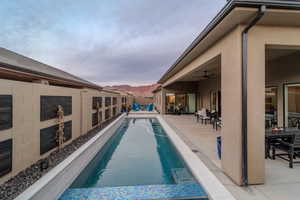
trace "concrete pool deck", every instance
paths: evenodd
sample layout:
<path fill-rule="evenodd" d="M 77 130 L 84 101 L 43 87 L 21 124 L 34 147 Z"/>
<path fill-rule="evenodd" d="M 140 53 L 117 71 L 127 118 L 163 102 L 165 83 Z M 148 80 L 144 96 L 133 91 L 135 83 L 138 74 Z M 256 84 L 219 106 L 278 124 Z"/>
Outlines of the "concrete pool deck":
<path fill-rule="evenodd" d="M 233 195 L 236 199 L 249 200 L 298 200 L 300 195 L 300 164 L 296 164 L 293 169 L 290 169 L 287 162 L 280 159 L 273 160 L 267 159 L 266 162 L 266 183 L 263 185 L 258 185 L 250 186 L 246 188 L 235 185 L 223 172 L 221 168 L 221 161 L 217 158 L 216 147 L 216 136 L 220 135 L 220 132 L 213 129 L 211 125 L 202 125 L 196 122 L 196 118 L 192 115 L 164 115 L 162 116 L 165 120 L 176 132 L 192 150 L 197 150 L 196 154 Z"/>

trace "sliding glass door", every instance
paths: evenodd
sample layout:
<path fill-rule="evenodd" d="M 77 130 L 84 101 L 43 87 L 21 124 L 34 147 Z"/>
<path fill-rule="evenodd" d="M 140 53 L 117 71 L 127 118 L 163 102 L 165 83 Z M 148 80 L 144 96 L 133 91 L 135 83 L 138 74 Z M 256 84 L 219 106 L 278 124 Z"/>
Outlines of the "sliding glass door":
<path fill-rule="evenodd" d="M 188 101 L 188 113 L 195 113 L 196 111 L 196 94 L 192 93 L 191 93 L 187 95 Z"/>
<path fill-rule="evenodd" d="M 196 110 L 196 95 L 193 93 L 187 93 L 189 94 L 183 93 L 176 93 L 178 94 L 172 93 L 167 93 L 166 96 L 166 113 L 170 113 L 168 114 L 175 113 L 183 113 L 181 114 L 188 113 L 194 113 Z"/>
<path fill-rule="evenodd" d="M 167 93 L 166 96 L 166 111 L 167 115 L 169 113 L 174 113 L 175 111 L 175 94 L 173 93 Z"/>
<path fill-rule="evenodd" d="M 285 85 L 285 126 L 288 127 L 300 127 L 300 84 L 289 84 Z"/>
<path fill-rule="evenodd" d="M 270 128 L 277 125 L 277 118 L 278 108 L 277 104 L 278 100 L 278 88 L 276 87 L 269 87 L 265 89 L 265 116 L 266 128 Z"/>
<path fill-rule="evenodd" d="M 220 116 L 221 118 L 221 91 L 214 90 L 210 92 L 210 111 L 218 112 L 217 113 L 219 118 Z"/>

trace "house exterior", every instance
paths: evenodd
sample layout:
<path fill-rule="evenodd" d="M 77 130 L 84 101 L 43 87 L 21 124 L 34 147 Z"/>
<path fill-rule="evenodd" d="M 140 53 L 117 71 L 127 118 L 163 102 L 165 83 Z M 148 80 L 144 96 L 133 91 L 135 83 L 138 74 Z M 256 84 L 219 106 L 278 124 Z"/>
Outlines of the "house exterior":
<path fill-rule="evenodd" d="M 46 157 L 57 148 L 56 135 L 59 123 L 64 123 L 64 134 L 65 138 L 63 144 L 65 145 L 82 135 L 100 126 L 119 114 L 121 106 L 121 94 L 117 92 L 104 90 L 99 86 L 63 71 L 23 56 L 2 48 L 0 48 L 0 184 L 14 176 L 39 160 Z M 59 120 L 57 111 L 59 104 L 63 109 L 63 116 L 62 121 Z M 127 94 L 123 94 L 127 99 Z"/>
<path fill-rule="evenodd" d="M 120 103 L 120 108 L 118 109 L 122 110 L 122 108 L 127 108 L 128 106 L 133 104 L 135 100 L 135 96 L 130 92 L 124 90 L 113 88 L 115 87 L 105 87 L 104 90 L 112 92 L 117 93 L 119 94 L 118 103 L 119 105 Z"/>
<path fill-rule="evenodd" d="M 167 71 L 158 82 L 162 86 L 154 91 L 154 103 L 157 110 L 163 114 L 170 114 L 180 107 L 183 113 L 192 113 L 203 108 L 217 111 L 218 115 L 222 120 L 223 125 L 221 130 L 222 142 L 222 156 L 221 163 L 223 171 L 238 185 L 261 184 L 265 183 L 265 128 L 271 123 L 277 126 L 292 127 L 298 126 L 300 117 L 300 72 L 299 68 L 300 42 L 300 1 L 258 0 L 230 0 L 225 6 Z"/>

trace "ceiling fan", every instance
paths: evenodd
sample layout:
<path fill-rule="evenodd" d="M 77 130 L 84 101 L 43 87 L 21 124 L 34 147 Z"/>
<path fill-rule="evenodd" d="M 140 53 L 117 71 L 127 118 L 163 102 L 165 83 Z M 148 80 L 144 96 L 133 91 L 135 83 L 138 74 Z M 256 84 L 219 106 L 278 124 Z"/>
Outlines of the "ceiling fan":
<path fill-rule="evenodd" d="M 207 70 L 206 70 L 202 72 L 204 72 L 204 75 L 200 77 L 202 77 L 204 79 L 214 79 L 218 77 L 214 74 L 209 74 Z"/>

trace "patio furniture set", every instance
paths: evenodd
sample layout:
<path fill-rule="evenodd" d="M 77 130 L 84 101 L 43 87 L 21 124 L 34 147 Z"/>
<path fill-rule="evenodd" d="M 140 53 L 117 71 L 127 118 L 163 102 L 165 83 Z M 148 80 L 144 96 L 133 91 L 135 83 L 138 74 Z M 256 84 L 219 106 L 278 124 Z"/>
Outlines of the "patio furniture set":
<path fill-rule="evenodd" d="M 214 129 L 217 130 L 222 127 L 221 117 L 218 117 L 218 113 L 214 110 L 211 111 L 211 112 L 204 108 L 195 113 L 195 115 L 198 123 L 199 122 L 201 121 L 201 123 L 206 125 L 208 124 L 212 124 Z"/>
<path fill-rule="evenodd" d="M 295 160 L 300 157 L 300 129 L 294 128 L 275 128 L 270 130 L 266 130 L 265 135 L 265 158 L 270 158 L 274 160 L 278 157 L 289 162 L 289 168 L 293 168 L 294 163 L 300 163 L 300 161 Z"/>

